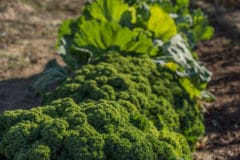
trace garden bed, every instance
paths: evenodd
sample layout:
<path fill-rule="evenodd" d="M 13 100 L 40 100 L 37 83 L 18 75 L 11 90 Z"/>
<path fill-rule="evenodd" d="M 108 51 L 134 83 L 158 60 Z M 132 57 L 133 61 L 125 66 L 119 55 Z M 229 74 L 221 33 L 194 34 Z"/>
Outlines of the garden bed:
<path fill-rule="evenodd" d="M 65 2 L 63 7 L 56 7 L 60 10 L 48 6 L 58 6 L 57 1 L 40 1 L 35 3 L 41 3 L 37 5 L 32 1 L 9 1 L 5 0 L 0 5 L 0 21 L 1 30 L 0 43 L 0 75 L 1 79 L 0 84 L 0 111 L 8 110 L 12 110 L 17 108 L 26 109 L 36 106 L 41 102 L 41 98 L 33 92 L 31 87 L 34 81 L 41 73 L 48 61 L 53 58 L 59 58 L 55 55 L 54 46 L 57 35 L 57 30 L 62 21 L 68 17 L 75 17 L 78 13 L 81 6 L 76 4 L 77 1 L 71 0 Z M 216 28 L 216 34 L 212 40 L 200 43 L 197 48 L 200 58 L 206 65 L 209 70 L 213 72 L 212 80 L 209 85 L 209 90 L 216 95 L 217 99 L 212 103 L 205 104 L 206 110 L 205 117 L 206 135 L 199 144 L 199 148 L 195 155 L 196 159 L 210 160 L 215 159 L 228 159 L 235 160 L 240 159 L 240 119 L 238 115 L 240 114 L 240 82 L 240 54 L 238 24 L 237 17 L 233 19 L 223 20 L 217 15 L 220 12 L 211 12 L 210 8 L 209 15 L 211 24 Z M 221 12 L 226 18 L 230 12 Z M 239 15 L 231 10 L 232 14 Z"/>

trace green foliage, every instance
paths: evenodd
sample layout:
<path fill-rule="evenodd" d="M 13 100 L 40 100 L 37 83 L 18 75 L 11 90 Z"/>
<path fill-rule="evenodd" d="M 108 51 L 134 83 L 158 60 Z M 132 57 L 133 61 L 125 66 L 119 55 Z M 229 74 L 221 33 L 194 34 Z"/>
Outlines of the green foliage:
<path fill-rule="evenodd" d="M 50 155 L 50 153 L 51 151 L 49 147 L 45 145 L 38 142 L 31 144 L 30 146 L 32 147 L 25 149 L 27 148 L 23 148 L 19 149 L 19 150 L 15 155 L 13 159 L 16 160 L 21 160 L 25 159 L 34 160 L 51 160 Z"/>
<path fill-rule="evenodd" d="M 81 67 L 82 68 L 76 71 L 74 77 L 68 80 L 57 88 L 54 92 L 50 93 L 45 96 L 45 103 L 47 104 L 56 99 L 70 97 L 74 99 L 78 104 L 87 101 L 98 101 L 102 99 L 106 99 L 110 101 L 119 101 L 127 106 L 129 112 L 134 112 L 130 118 L 137 128 L 145 130 L 150 125 L 146 119 L 146 118 L 150 118 L 152 122 L 159 129 L 167 128 L 179 132 L 184 132 L 187 139 L 191 143 L 192 147 L 204 130 L 202 122 L 202 117 L 196 103 L 185 90 L 180 83 L 180 78 L 162 67 L 157 65 L 147 56 L 137 57 L 126 57 L 122 56 L 117 53 L 111 52 L 92 59 L 92 63 Z M 69 90 L 69 86 L 73 86 L 71 90 Z M 182 128 L 189 131 L 181 131 Z M 185 123 L 190 126 L 185 127 Z"/>
<path fill-rule="evenodd" d="M 203 133 L 202 117 L 198 108 L 193 100 L 189 97 L 187 92 L 181 86 L 178 81 L 178 76 L 165 68 L 155 63 L 147 56 L 138 57 L 130 56 L 123 56 L 115 51 L 92 59 L 91 64 L 84 65 L 74 73 L 73 77 L 68 79 L 53 92 L 46 95 L 45 100 L 46 105 L 26 111 L 22 110 L 11 111 L 7 111 L 0 115 L 0 153 L 10 159 L 16 159 L 20 160 L 27 159 L 77 159 L 147 159 L 151 160 L 160 159 L 184 159 L 188 160 L 192 159 L 189 146 L 193 149 L 196 141 Z"/>
<path fill-rule="evenodd" d="M 183 37 L 182 35 L 176 35 L 167 43 L 163 46 L 163 50 L 164 56 L 160 57 L 157 58 L 156 63 L 159 63 L 166 66 L 166 67 L 175 72 L 181 77 L 182 77 L 180 81 L 181 84 L 186 90 L 190 95 L 192 97 L 196 96 L 196 97 L 200 95 L 202 90 L 206 87 L 206 82 L 210 81 L 211 73 L 203 66 L 198 62 L 196 61 L 191 52 L 190 46 L 189 46 L 187 42 Z"/>
<path fill-rule="evenodd" d="M 205 17 L 202 11 L 198 9 L 199 10 L 194 10 L 193 15 L 193 26 L 194 24 L 193 31 L 194 39 L 197 43 L 198 42 L 201 40 L 205 40 L 210 39 L 213 35 L 214 31 L 213 27 L 209 26 L 208 20 Z"/>
<path fill-rule="evenodd" d="M 130 54 L 134 53 L 139 54 L 144 54 L 148 53 L 148 54 L 152 55 L 156 54 L 156 50 L 151 39 L 145 31 L 141 29 L 137 29 L 131 30 L 125 27 L 122 27 L 118 24 L 111 22 L 100 22 L 94 20 L 88 21 L 79 26 L 78 31 L 74 35 L 73 39 L 71 40 L 72 44 L 64 46 L 67 54 L 62 53 L 64 57 L 65 62 L 71 66 L 75 64 L 76 65 L 81 65 L 86 63 L 90 61 L 92 57 L 98 56 L 107 51 L 112 50 L 119 51 L 123 53 L 127 53 Z M 75 68 L 78 66 L 74 66 L 71 68 Z M 88 31 L 91 30 L 91 32 Z"/>
<path fill-rule="evenodd" d="M 177 33 L 177 29 L 175 24 L 172 18 L 160 7 L 156 5 L 151 5 L 149 9 L 150 14 L 149 17 L 147 24 L 147 29 L 153 32 L 155 38 L 159 38 L 163 41 L 165 42 L 167 41 Z"/>
<path fill-rule="evenodd" d="M 193 47 L 200 41 L 209 39 L 213 36 L 214 32 L 214 31 L 213 27 L 209 26 L 209 23 L 206 17 L 202 11 L 198 9 L 190 9 L 190 1 L 188 0 L 133 0 L 129 1 L 125 1 L 132 6 L 134 6 L 141 10 L 141 8 L 148 8 L 144 6 L 153 4 L 161 6 L 167 13 L 169 13 L 174 20 L 176 24 L 178 32 L 184 33 L 185 35 L 188 38 L 188 42 L 192 48 Z M 140 12 L 139 16 L 141 16 L 145 17 L 146 13 L 142 12 Z M 143 11 L 148 12 L 148 9 L 146 9 Z"/>
<path fill-rule="evenodd" d="M 64 68 L 58 65 L 55 59 L 48 62 L 48 63 L 45 68 L 43 72 L 35 82 L 33 85 L 33 87 L 36 93 L 41 94 L 43 94 L 47 92 L 47 88 L 51 86 L 51 85 L 55 85 L 60 83 L 64 81 L 66 78 L 68 74 L 67 70 Z"/>
<path fill-rule="evenodd" d="M 123 54 L 125 53 L 130 54 L 147 54 L 155 57 L 158 53 L 158 46 L 154 41 L 155 37 L 163 41 L 167 41 L 177 33 L 176 27 L 171 17 L 159 6 L 151 6 L 149 13 L 149 18 L 145 20 L 146 19 L 139 18 L 136 8 L 132 7 L 120 0 L 115 1 L 107 0 L 98 0 L 85 6 L 83 13 L 80 17 L 74 20 L 66 20 L 59 29 L 59 34 L 57 46 L 57 50 L 63 57 L 65 61 L 69 66 L 71 68 L 78 68 L 81 64 L 89 62 L 90 57 L 98 56 L 102 53 L 106 52 L 110 50 L 118 51 Z"/>
<path fill-rule="evenodd" d="M 114 0 L 116 1 L 111 0 L 107 0 L 101 1 L 103 0 L 98 0 L 92 3 L 92 4 L 90 3 L 86 5 L 85 6 L 83 13 L 86 17 L 87 20 L 93 19 L 102 22 L 110 22 L 121 23 L 122 19 L 123 19 L 123 15 L 128 13 L 129 8 L 128 4 L 124 3 L 122 3 L 122 0 Z"/>
<path fill-rule="evenodd" d="M 67 99 L 57 100 L 48 106 L 49 110 L 57 112 L 58 108 L 56 104 L 62 107 L 62 114 L 52 116 L 48 113 L 45 112 L 47 106 L 43 106 L 42 108 L 37 108 L 40 112 L 41 116 L 51 117 L 53 119 L 49 121 L 43 121 L 37 122 L 31 119 L 16 124 L 6 130 L 0 142 L 0 153 L 11 159 L 15 159 L 19 160 L 28 159 L 32 160 L 37 159 L 71 159 L 75 160 L 82 159 L 151 159 L 164 159 L 164 157 L 169 156 L 176 159 L 181 158 L 191 159 L 190 155 L 190 151 L 186 144 L 187 143 L 184 137 L 177 134 L 172 134 L 169 138 L 173 140 L 171 141 L 163 139 L 167 136 L 159 132 L 159 135 L 147 131 L 143 131 L 135 127 L 133 123 L 130 120 L 130 114 L 126 111 L 125 107 L 115 102 L 111 102 L 103 100 L 98 102 L 93 102 L 76 105 L 71 98 Z M 87 116 L 90 120 L 83 123 L 77 123 L 70 127 L 68 119 L 69 115 L 65 112 L 72 113 L 68 111 L 73 109 L 73 108 L 77 107 L 78 111 Z M 98 120 L 91 121 L 93 117 L 90 111 L 94 111 L 97 117 L 102 118 L 104 125 L 109 130 L 102 132 L 98 129 L 102 127 L 101 121 L 97 125 Z M 117 110 L 120 117 L 116 117 L 115 112 L 108 112 L 108 109 Z M 185 152 L 181 152 L 178 147 L 184 148 Z M 119 112 L 119 110 L 114 107 L 119 106 L 120 111 L 125 110 L 125 112 Z M 158 133 L 157 129 L 152 126 L 156 133 Z M 106 116 L 101 115 L 106 111 Z M 34 108 L 28 112 L 34 112 Z M 115 120 L 111 123 L 108 122 L 113 119 Z M 185 142 L 181 144 L 177 141 Z M 109 108 L 104 108 L 105 106 L 109 106 Z M 169 135 L 170 131 L 169 130 L 167 135 Z M 98 106 L 104 106 L 99 108 Z"/>
<path fill-rule="evenodd" d="M 109 51 L 116 51 L 124 55 L 148 55 L 164 66 L 169 68 L 182 78 L 181 81 L 182 86 L 191 94 L 191 97 L 201 97 L 201 93 L 206 87 L 207 82 L 209 82 L 211 74 L 202 64 L 198 62 L 191 49 L 199 40 L 208 39 L 213 35 L 213 28 L 209 26 L 206 18 L 200 10 L 189 11 L 189 0 L 170 1 L 166 0 L 162 1 L 128 1 L 125 3 L 121 0 L 112 1 L 108 0 L 97 0 L 86 5 L 81 16 L 74 20 L 66 20 L 63 24 L 59 31 L 59 38 L 57 46 L 59 52 L 63 57 L 69 68 L 74 69 L 79 68 L 81 65 L 89 63 L 93 58 Z"/>
<path fill-rule="evenodd" d="M 113 159 L 120 160 L 124 159 L 171 160 L 181 159 L 192 160 L 191 154 L 199 137 L 204 134 L 203 117 L 195 98 L 202 95 L 205 99 L 208 94 L 204 90 L 210 78 L 210 72 L 198 62 L 191 49 L 199 40 L 211 38 L 213 31 L 203 13 L 199 10 L 189 11 L 189 0 L 177 0 L 173 1 L 167 0 L 158 1 L 150 0 L 133 0 L 125 2 L 121 0 L 97 0 L 86 5 L 80 18 L 70 20 L 66 20 L 59 29 L 57 48 L 67 65 L 66 69 L 54 64 L 44 74 L 36 84 L 40 92 L 49 85 L 58 81 L 63 81 L 54 91 L 46 94 L 43 100 L 43 106 L 27 110 L 6 111 L 0 115 L 0 155 L 5 155 L 8 159 L 21 160 L 58 160 L 101 159 L 108 160 Z"/>
<path fill-rule="evenodd" d="M 81 56 L 82 52 L 86 51 L 90 54 L 90 58 L 100 55 L 105 52 L 109 50 L 113 50 L 130 53 L 144 54 L 147 53 L 151 54 L 153 49 L 153 45 L 151 40 L 148 36 L 144 31 L 139 29 L 131 31 L 127 28 L 124 28 L 117 24 L 109 22 L 104 22 L 100 23 L 94 20 L 87 22 L 80 26 L 79 31 L 75 34 L 72 52 L 77 55 Z M 90 29 L 93 32 L 89 32 Z M 82 59 L 80 57 L 76 59 Z"/>

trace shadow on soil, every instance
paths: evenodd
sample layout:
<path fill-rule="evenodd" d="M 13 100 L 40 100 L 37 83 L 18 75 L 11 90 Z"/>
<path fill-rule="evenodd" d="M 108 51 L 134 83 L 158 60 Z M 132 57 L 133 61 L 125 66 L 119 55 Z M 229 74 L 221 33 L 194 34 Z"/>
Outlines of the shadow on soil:
<path fill-rule="evenodd" d="M 229 73 L 224 75 L 213 80 L 208 84 L 211 85 L 216 85 L 222 83 L 227 83 L 231 82 L 238 81 L 240 80 L 240 73 L 235 72 L 231 72 Z M 240 91 L 234 90 L 230 90 L 232 91 L 228 93 L 231 94 L 239 94 L 240 92 Z"/>
<path fill-rule="evenodd" d="M 226 133 L 229 131 L 239 131 L 240 129 L 240 121 L 239 114 L 240 116 L 240 111 L 239 104 L 240 106 L 240 101 L 234 101 L 232 102 L 223 104 L 222 106 L 219 106 L 219 109 L 213 108 L 209 110 L 207 115 L 205 115 L 205 119 L 206 131 L 208 133 L 216 132 L 221 133 Z M 229 109 L 231 106 L 231 110 Z"/>
<path fill-rule="evenodd" d="M 239 155 L 235 157 L 230 159 L 231 160 L 240 160 L 240 153 Z"/>
<path fill-rule="evenodd" d="M 49 66 L 57 64 L 56 60 L 54 59 L 48 62 L 45 66 L 45 68 L 41 73 L 37 74 L 25 79 L 16 79 L 4 80 L 0 81 L 0 113 L 7 110 L 24 109 L 29 109 L 40 105 L 43 97 L 36 93 L 36 89 L 33 88 L 34 83 L 49 69 Z M 56 87 L 60 82 L 55 82 L 50 85 L 47 86 L 46 91 L 51 91 L 55 89 Z"/>
<path fill-rule="evenodd" d="M 0 155 L 0 160 L 7 160 L 4 156 Z"/>
<path fill-rule="evenodd" d="M 35 75 L 31 77 L 26 79 L 18 79 L 6 80 L 0 81 L 0 113 L 6 110 L 23 109 L 27 109 L 31 108 L 40 104 L 41 100 L 41 98 L 35 94 L 33 88 L 32 90 L 32 85 L 33 83 L 39 75 Z"/>
<path fill-rule="evenodd" d="M 41 98 L 35 94 L 33 89 L 32 86 L 34 82 L 41 73 L 32 76 L 28 78 L 20 78 L 5 80 L 0 80 L 0 113 L 7 110 L 22 109 L 29 109 L 40 104 L 41 100 Z M 19 20 L 0 20 L 0 24 L 8 23 L 12 23 L 19 26 L 32 26 L 29 28 L 35 28 L 39 26 L 39 24 L 30 23 L 26 22 L 22 22 Z M 1 160 L 1 156 L 0 155 L 0 160 Z M 0 41 L 1 43 L 1 38 Z M 0 47 L 1 49 L 1 44 Z"/>

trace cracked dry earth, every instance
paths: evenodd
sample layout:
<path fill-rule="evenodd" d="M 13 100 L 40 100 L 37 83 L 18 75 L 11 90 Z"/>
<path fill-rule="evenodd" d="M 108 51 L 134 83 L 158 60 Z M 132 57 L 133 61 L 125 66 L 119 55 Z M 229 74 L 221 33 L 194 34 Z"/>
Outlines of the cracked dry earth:
<path fill-rule="evenodd" d="M 60 4 L 58 0 L 0 0 L 0 97 L 0 112 L 7 110 L 12 110 L 18 108 L 22 108 L 27 109 L 39 105 L 42 99 L 33 92 L 32 85 L 44 69 L 44 67 L 51 59 L 56 58 L 60 61 L 54 50 L 58 27 L 64 19 L 77 16 L 80 12 L 84 0 L 63 0 Z M 210 40 L 199 44 L 196 50 L 199 54 L 200 60 L 204 62 L 209 70 L 213 72 L 212 80 L 209 85 L 209 90 L 217 97 L 214 102 L 205 104 L 205 115 L 206 135 L 199 141 L 198 149 L 194 154 L 194 159 L 199 160 L 240 160 L 240 13 L 239 8 L 225 8 L 217 4 L 218 0 L 211 0 L 207 1 L 195 0 L 193 6 L 201 7 L 208 15 L 211 23 L 216 29 L 216 35 Z"/>

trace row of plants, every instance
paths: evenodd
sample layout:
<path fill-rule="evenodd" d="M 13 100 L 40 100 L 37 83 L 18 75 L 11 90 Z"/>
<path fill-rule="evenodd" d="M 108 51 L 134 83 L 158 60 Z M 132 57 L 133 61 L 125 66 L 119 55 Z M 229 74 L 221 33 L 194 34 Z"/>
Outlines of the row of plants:
<path fill-rule="evenodd" d="M 50 65 L 43 75 L 35 85 L 36 90 L 42 94 L 49 84 L 60 82 L 57 88 L 53 91 L 43 94 L 43 102 L 42 106 L 27 110 L 6 111 L 0 115 L 0 153 L 9 159 L 19 160 L 68 159 L 78 160 L 83 159 L 101 159 L 112 160 L 131 159 L 188 160 L 192 159 L 191 153 L 195 148 L 195 144 L 204 133 L 203 117 L 200 106 L 199 99 L 204 100 L 212 96 L 205 90 L 211 74 L 198 60 L 193 50 L 197 42 L 208 39 L 213 35 L 213 28 L 209 26 L 206 18 L 200 10 L 190 10 L 188 0 L 133 0 L 129 1 L 119 0 L 97 0 L 86 3 L 80 17 L 64 21 L 59 30 L 58 42 L 56 48 L 66 64 L 63 68 L 56 64 Z"/>

